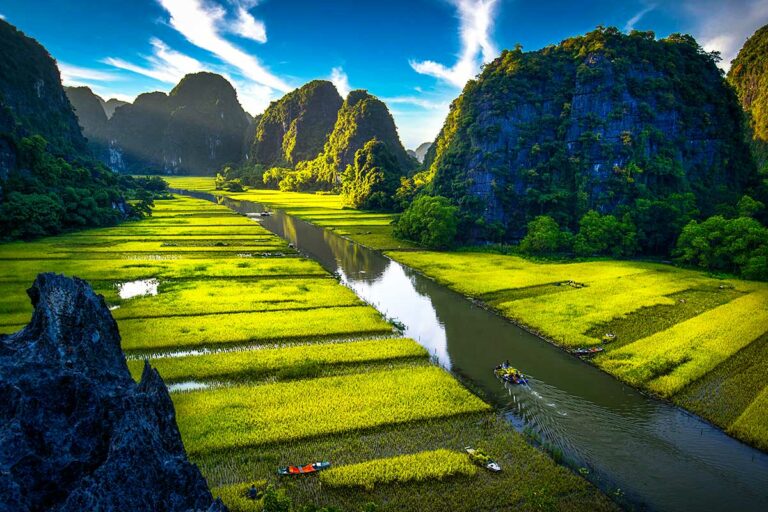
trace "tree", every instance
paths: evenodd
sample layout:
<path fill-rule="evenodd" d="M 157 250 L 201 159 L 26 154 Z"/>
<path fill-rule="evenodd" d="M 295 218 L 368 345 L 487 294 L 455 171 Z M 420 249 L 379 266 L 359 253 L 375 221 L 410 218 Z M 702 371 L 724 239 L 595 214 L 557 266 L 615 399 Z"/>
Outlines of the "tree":
<path fill-rule="evenodd" d="M 555 220 L 549 216 L 543 215 L 535 218 L 527 224 L 527 234 L 520 243 L 520 249 L 523 253 L 535 255 L 544 255 L 557 253 L 567 248 L 571 239 L 568 234 L 563 232 Z"/>
<path fill-rule="evenodd" d="M 700 266 L 707 269 L 737 273 L 752 279 L 768 279 L 768 229 L 754 219 L 747 217 L 741 217 L 734 219 L 726 219 L 721 216 L 713 216 L 700 223 L 692 221 L 684 228 L 678 240 L 675 254 L 679 261 Z"/>
<path fill-rule="evenodd" d="M 626 216 L 621 221 L 612 215 L 602 215 L 592 209 L 580 219 L 580 229 L 574 240 L 574 250 L 577 255 L 582 256 L 605 255 L 609 254 L 615 257 L 630 256 L 636 252 L 636 228 Z"/>
<path fill-rule="evenodd" d="M 427 248 L 442 249 L 452 246 L 456 238 L 458 223 L 458 208 L 452 205 L 447 198 L 440 196 L 429 196 L 425 195 L 417 198 L 402 214 L 395 225 L 394 233 L 396 237 L 415 242 Z"/>
<path fill-rule="evenodd" d="M 387 210 L 392 208 L 394 195 L 400 182 L 401 171 L 397 160 L 384 143 L 374 138 L 367 142 L 364 147 L 356 151 L 353 163 L 347 166 L 342 176 L 342 186 L 341 195 L 345 204 L 354 208 Z"/>
<path fill-rule="evenodd" d="M 65 211 L 60 201 L 48 194 L 23 194 L 16 192 L 11 192 L 0 207 L 0 217 L 4 221 L 0 224 L 2 231 L 1 236 L 13 239 L 19 238 L 28 239 L 58 233 L 62 227 L 62 222 Z"/>

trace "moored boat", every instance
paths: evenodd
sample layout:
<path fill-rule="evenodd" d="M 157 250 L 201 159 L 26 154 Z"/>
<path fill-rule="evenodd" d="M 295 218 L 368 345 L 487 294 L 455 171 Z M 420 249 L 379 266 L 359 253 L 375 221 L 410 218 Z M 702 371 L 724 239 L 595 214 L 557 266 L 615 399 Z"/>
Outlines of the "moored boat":
<path fill-rule="evenodd" d="M 490 471 L 495 472 L 500 472 L 501 468 L 499 464 L 492 459 L 486 454 L 482 450 L 469 447 L 466 447 L 465 449 L 469 456 L 471 461 L 475 464 L 485 468 Z"/>
<path fill-rule="evenodd" d="M 284 467 L 278 467 L 278 475 L 283 476 L 292 476 L 315 473 L 325 469 L 329 469 L 332 463 L 325 461 L 321 462 L 317 462 L 301 466 L 295 466 L 291 465 Z"/>

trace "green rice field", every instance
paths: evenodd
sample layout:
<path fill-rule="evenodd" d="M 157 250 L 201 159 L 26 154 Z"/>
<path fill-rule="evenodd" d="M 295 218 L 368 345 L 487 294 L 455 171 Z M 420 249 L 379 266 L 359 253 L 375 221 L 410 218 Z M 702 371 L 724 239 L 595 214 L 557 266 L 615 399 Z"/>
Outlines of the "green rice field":
<path fill-rule="evenodd" d="M 262 501 L 245 499 L 243 492 L 251 485 L 274 485 L 294 502 L 356 511 L 373 502 L 380 510 L 616 510 L 615 504 L 584 480 L 530 445 L 485 403 L 430 360 L 426 350 L 413 340 L 401 338 L 388 322 L 315 263 L 301 256 L 256 223 L 213 203 L 183 197 L 158 201 L 151 219 L 30 242 L 0 245 L 0 332 L 13 332 L 28 321 L 32 310 L 25 292 L 38 272 L 51 271 L 85 278 L 103 295 L 117 321 L 132 374 L 138 379 L 145 357 L 176 390 L 171 394 L 185 447 L 212 487 L 234 511 L 262 510 Z M 315 476 L 290 481 L 280 480 L 275 473 L 279 465 L 308 463 L 328 459 L 337 469 L 326 483 Z M 496 475 L 471 465 L 462 448 L 468 444 L 480 446 L 511 470 Z M 370 241 L 389 228 L 390 217 L 360 214 L 358 227 L 370 225 Z M 321 206 L 309 204 L 305 207 L 322 216 L 336 199 L 331 196 L 316 196 Z M 383 469 L 349 486 L 371 464 Z M 404 463 L 415 459 L 424 463 L 422 470 L 408 472 Z M 338 208 L 328 222 L 343 221 L 348 211 Z"/>
<path fill-rule="evenodd" d="M 763 449 L 768 445 L 768 407 L 763 406 L 768 389 L 765 379 L 768 357 L 765 340 L 768 335 L 768 284 L 710 276 L 705 273 L 651 262 L 605 260 L 561 263 L 532 261 L 518 256 L 469 251 L 449 252 L 422 251 L 391 237 L 393 216 L 343 209 L 338 196 L 281 192 L 269 190 L 249 190 L 240 194 L 224 193 L 235 199 L 247 199 L 279 208 L 373 248 L 386 251 L 388 256 L 465 295 L 477 299 L 511 320 L 567 349 L 600 345 L 604 334 L 615 334 L 614 340 L 604 346 L 606 352 L 592 360 L 598 367 L 635 386 L 668 399 L 708 419 L 735 436 Z M 173 187 L 214 192 L 211 178 L 170 178 Z"/>

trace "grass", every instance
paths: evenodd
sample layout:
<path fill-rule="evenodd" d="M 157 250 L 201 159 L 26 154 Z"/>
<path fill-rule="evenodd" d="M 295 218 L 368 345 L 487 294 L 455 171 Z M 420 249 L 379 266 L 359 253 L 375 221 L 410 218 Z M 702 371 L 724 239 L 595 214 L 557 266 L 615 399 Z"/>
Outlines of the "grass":
<path fill-rule="evenodd" d="M 268 190 L 250 189 L 244 192 L 236 193 L 215 190 L 213 178 L 179 177 L 168 177 L 167 180 L 173 188 L 205 192 L 227 196 L 235 200 L 246 200 L 260 203 L 272 208 L 281 209 L 294 216 L 325 227 L 366 246 L 381 249 L 393 249 L 414 248 L 413 244 L 396 239 L 392 234 L 392 221 L 397 217 L 393 214 L 374 213 L 344 208 L 340 195 L 324 194 L 313 194 Z"/>
<path fill-rule="evenodd" d="M 673 397 L 675 402 L 708 419 L 713 422 L 726 428 L 732 425 L 766 387 L 766 376 L 768 372 L 768 334 L 765 334 L 738 352 L 700 379 L 695 381 Z"/>
<path fill-rule="evenodd" d="M 333 343 L 291 346 L 245 350 L 192 356 L 151 358 L 151 363 L 160 373 L 166 383 L 170 383 L 188 380 L 202 381 L 207 380 L 255 380 L 274 375 L 291 375 L 290 370 L 310 367 L 320 367 L 324 369 L 333 365 L 351 365 L 385 361 L 427 359 L 429 355 L 425 349 L 412 340 L 399 338 Z M 128 363 L 130 371 L 136 380 L 140 378 L 144 361 L 131 359 Z"/>
<path fill-rule="evenodd" d="M 598 365 L 634 385 L 643 386 L 663 396 L 670 397 L 688 384 L 704 376 L 725 360 L 764 334 L 768 325 L 768 290 L 762 290 L 744 296 L 678 324 L 671 328 L 610 352 L 597 358 Z"/>
<path fill-rule="evenodd" d="M 762 392 L 728 429 L 729 433 L 746 440 L 763 450 L 768 451 L 768 386 Z"/>
<path fill-rule="evenodd" d="M 488 405 L 467 391 L 444 370 L 434 367 L 417 367 L 413 368 L 254 386 L 243 385 L 226 388 L 174 394 L 178 423 L 187 451 L 194 453 L 281 442 L 293 441 L 348 431 L 360 431 L 385 425 L 397 424 L 467 413 L 491 410 Z"/>
<path fill-rule="evenodd" d="M 0 245 L 0 331 L 27 321 L 31 310 L 25 291 L 39 271 L 54 271 L 87 278 L 115 309 L 125 348 L 148 356 L 168 382 L 216 381 L 220 387 L 172 394 L 181 431 L 191 457 L 233 511 L 260 510 L 260 504 L 244 499 L 242 491 L 253 482 L 276 484 L 299 504 L 314 503 L 358 511 L 364 503 L 375 502 L 381 510 L 496 510 L 518 508 L 564 510 L 615 510 L 615 506 L 590 485 L 530 446 L 484 403 L 442 370 L 430 364 L 425 350 L 410 339 L 370 339 L 371 335 L 392 336 L 391 326 L 314 263 L 286 250 L 279 241 L 258 224 L 211 203 L 193 198 L 158 201 L 152 219 L 27 243 Z M 468 443 L 482 447 L 510 469 L 499 476 L 478 470 L 469 487 L 454 479 L 379 483 L 372 489 L 323 486 L 318 479 L 277 480 L 276 466 L 326 459 L 341 467 L 439 449 L 459 451 Z M 317 195 L 293 209 L 305 218 L 319 220 L 366 243 L 397 247 L 391 238 L 390 216 L 342 210 L 337 197 Z M 121 300 L 116 293 L 118 283 L 151 278 L 159 280 L 159 295 Z M 164 357 L 159 353 L 204 346 L 216 351 L 194 351 L 182 357 Z M 128 363 L 135 376 L 142 362 L 131 359 Z M 327 340 L 360 337 L 364 340 L 331 343 Z M 255 248 L 280 246 L 260 256 Z M 297 200 L 278 193 L 273 201 Z"/>
<path fill-rule="evenodd" d="M 112 312 L 116 319 L 143 317 L 208 314 L 234 312 L 249 312 L 344 306 L 361 306 L 361 302 L 352 291 L 342 286 L 335 279 L 325 277 L 294 279 L 287 277 L 281 279 L 264 279 L 260 280 L 240 279 L 174 280 L 160 282 L 157 296 L 121 300 L 117 295 L 116 287 L 111 287 L 106 295 L 108 302 L 121 307 Z"/>
<path fill-rule="evenodd" d="M 377 484 L 385 484 L 441 480 L 458 475 L 473 476 L 477 473 L 477 467 L 469 459 L 466 453 L 460 453 L 444 449 L 436 450 L 381 459 L 376 459 L 352 465 L 334 467 L 320 474 L 320 481 L 325 485 L 332 487 L 361 487 L 370 491 L 374 489 Z"/>
<path fill-rule="evenodd" d="M 392 326 L 382 319 L 381 315 L 368 305 L 342 308 L 332 307 L 293 311 L 269 311 L 263 312 L 202 315 L 195 316 L 193 320 L 184 316 L 163 317 L 154 319 L 150 322 L 142 318 L 119 321 L 123 349 L 127 351 L 163 351 L 186 348 L 253 343 L 264 343 L 288 340 L 304 340 L 319 337 L 323 338 L 357 336 L 392 333 Z"/>
<path fill-rule="evenodd" d="M 484 301 L 503 315 L 538 332 L 564 347 L 598 345 L 605 333 L 614 333 L 617 340 L 605 346 L 606 352 L 593 360 L 601 368 L 633 385 L 671 399 L 739 436 L 746 432 L 745 428 L 735 428 L 736 419 L 748 410 L 763 390 L 765 372 L 768 367 L 768 351 L 757 341 L 768 334 L 768 284 L 730 279 L 720 279 L 698 272 L 655 263 L 622 261 L 596 261 L 565 263 L 533 262 L 520 257 L 479 252 L 440 253 L 395 251 L 387 254 L 461 293 Z M 753 440 L 764 434 L 763 430 L 754 428 L 742 438 L 760 446 L 766 446 L 768 436 L 758 444 Z M 740 424 L 753 424 L 754 413 Z"/>
<path fill-rule="evenodd" d="M 296 502 L 338 507 L 346 511 L 358 511 L 364 503 L 374 502 L 380 511 L 438 511 L 467 512 L 509 510 L 596 511 L 616 510 L 616 506 L 584 480 L 554 462 L 542 452 L 533 448 L 499 416 L 486 412 L 388 426 L 359 432 L 353 431 L 295 442 L 273 444 L 192 455 L 192 459 L 202 469 L 217 496 L 221 488 L 237 492 L 237 483 L 266 482 L 286 488 Z M 481 447 L 503 466 L 503 472 L 494 474 L 481 469 L 469 482 L 465 478 L 376 485 L 372 491 L 357 487 L 332 488 L 322 484 L 317 476 L 287 480 L 276 476 L 276 467 L 327 459 L 337 466 L 352 465 L 368 461 L 439 449 L 461 451 L 468 444 Z M 228 499 L 221 493 L 232 512 L 246 512 L 254 509 L 241 507 L 242 501 Z"/>

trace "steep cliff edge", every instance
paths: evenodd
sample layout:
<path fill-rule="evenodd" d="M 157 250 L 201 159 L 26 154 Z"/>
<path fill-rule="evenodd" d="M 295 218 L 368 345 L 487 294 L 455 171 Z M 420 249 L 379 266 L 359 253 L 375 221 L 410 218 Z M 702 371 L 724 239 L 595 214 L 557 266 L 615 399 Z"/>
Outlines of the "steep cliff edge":
<path fill-rule="evenodd" d="M 259 119 L 248 155 L 248 161 L 268 167 L 294 167 L 298 162 L 312 159 L 320 153 L 334 126 L 343 101 L 332 82 L 320 80 L 314 80 L 289 93 L 279 100 L 271 104 Z"/>
<path fill-rule="evenodd" d="M 408 155 L 402 145 L 393 119 L 386 105 L 382 101 L 363 90 L 355 90 L 350 92 L 339 111 L 333 130 L 324 146 L 323 151 L 313 160 L 305 163 L 303 168 L 309 171 L 319 183 L 328 188 L 336 186 L 347 166 L 353 164 L 356 152 L 362 149 L 370 141 L 375 139 L 382 143 L 394 158 L 400 168 L 398 174 L 405 175 L 418 164 Z"/>
<path fill-rule="evenodd" d="M 744 110 L 748 114 L 751 130 L 753 153 L 764 179 L 768 180 L 768 24 L 758 30 L 749 38 L 732 63 L 727 76 L 729 81 L 734 87 Z"/>
<path fill-rule="evenodd" d="M 146 510 L 163 511 L 226 511 L 219 500 L 214 501 L 199 470 L 187 460 L 175 419 L 174 408 L 167 390 L 158 373 L 147 364 L 138 386 L 131 377 L 121 350 L 118 329 L 104 301 L 84 281 L 53 274 L 40 274 L 28 292 L 35 309 L 31 322 L 23 330 L 0 339 L 0 463 L 0 512 L 101 510 L 108 511 Z"/>
<path fill-rule="evenodd" d="M 743 140 L 742 115 L 733 91 L 727 86 L 712 56 L 702 50 L 691 36 L 673 35 L 658 41 L 651 32 L 625 34 L 608 27 L 533 52 L 507 51 L 483 69 L 477 80 L 470 81 L 452 107 L 439 136 L 426 155 L 424 175 L 432 193 L 447 196 L 460 207 L 466 217 L 475 219 L 476 236 L 482 238 L 488 231 L 503 232 L 508 239 L 521 236 L 527 222 L 537 215 L 549 214 L 563 226 L 575 228 L 582 215 L 592 208 L 601 213 L 630 213 L 643 201 L 653 205 L 680 204 L 687 214 L 713 215 L 721 204 L 734 204 L 756 177 Z"/>

